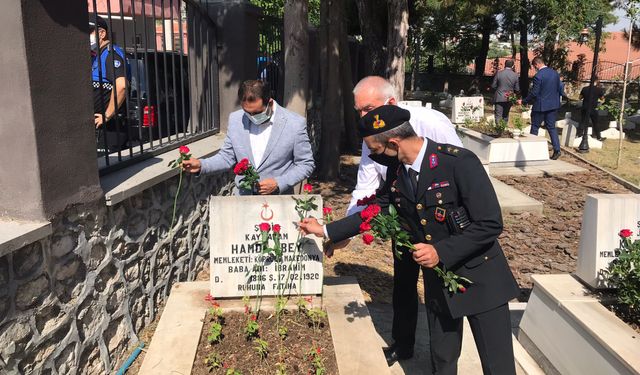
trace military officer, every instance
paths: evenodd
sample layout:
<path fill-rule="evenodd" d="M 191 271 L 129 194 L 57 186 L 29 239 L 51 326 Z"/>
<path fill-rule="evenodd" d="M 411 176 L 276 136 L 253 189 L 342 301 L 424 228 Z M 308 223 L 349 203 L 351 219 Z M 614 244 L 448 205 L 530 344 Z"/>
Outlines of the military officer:
<path fill-rule="evenodd" d="M 502 231 L 502 217 L 496 194 L 479 159 L 470 151 L 417 136 L 409 123 L 409 112 L 396 106 L 385 105 L 372 111 L 362 118 L 359 130 L 372 155 L 387 159 L 390 163 L 384 185 L 377 192 L 376 201 L 386 213 L 389 205 L 394 205 L 414 243 L 413 259 L 422 267 L 425 285 L 425 297 L 430 336 L 432 374 L 456 374 L 462 339 L 463 316 L 468 318 L 481 360 L 484 374 L 515 374 L 510 317 L 507 302 L 518 294 L 518 287 L 497 239 Z M 358 213 L 322 227 L 315 219 L 306 219 L 299 225 L 303 231 L 338 242 L 358 234 L 362 218 Z M 471 284 L 464 284 L 466 291 L 450 293 L 434 270 L 435 265 L 444 268 L 470 280 Z M 408 256 L 406 249 L 402 255 Z"/>

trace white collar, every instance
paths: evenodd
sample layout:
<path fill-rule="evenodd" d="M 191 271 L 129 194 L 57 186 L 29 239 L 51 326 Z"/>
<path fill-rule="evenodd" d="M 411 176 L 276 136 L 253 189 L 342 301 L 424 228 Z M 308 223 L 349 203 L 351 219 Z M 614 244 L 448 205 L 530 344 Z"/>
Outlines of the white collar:
<path fill-rule="evenodd" d="M 418 173 L 420 173 L 421 168 L 422 164 L 426 151 L 428 140 L 425 138 L 423 138 L 423 144 L 415 160 L 414 160 L 413 164 L 409 165 L 405 164 L 404 165 L 408 173 L 409 167 Z"/>

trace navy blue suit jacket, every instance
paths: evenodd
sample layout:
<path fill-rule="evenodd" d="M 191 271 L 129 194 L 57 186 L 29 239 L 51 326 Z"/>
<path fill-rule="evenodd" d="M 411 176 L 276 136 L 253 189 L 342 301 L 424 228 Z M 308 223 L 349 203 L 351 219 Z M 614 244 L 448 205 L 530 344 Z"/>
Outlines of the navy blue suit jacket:
<path fill-rule="evenodd" d="M 537 72 L 533 79 L 533 85 L 528 96 L 522 101 L 526 104 L 533 104 L 532 111 L 541 112 L 558 109 L 560 106 L 560 98 L 562 90 L 559 74 L 554 70 L 548 67 L 545 67 Z"/>

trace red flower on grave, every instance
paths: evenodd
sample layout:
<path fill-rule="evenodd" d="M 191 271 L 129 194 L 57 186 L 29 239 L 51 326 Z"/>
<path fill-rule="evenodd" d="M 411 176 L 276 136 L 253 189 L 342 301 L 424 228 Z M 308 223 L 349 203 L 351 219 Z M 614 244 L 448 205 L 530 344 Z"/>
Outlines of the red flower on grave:
<path fill-rule="evenodd" d="M 281 226 L 279 224 L 275 224 L 274 226 L 273 224 L 273 231 L 276 233 L 280 233 L 281 229 Z"/>
<path fill-rule="evenodd" d="M 316 348 L 316 353 L 319 354 L 321 354 L 321 348 L 319 347 Z"/>
<path fill-rule="evenodd" d="M 251 314 L 251 319 L 252 321 L 256 321 L 257 319 L 257 317 L 254 313 L 252 316 Z"/>
<path fill-rule="evenodd" d="M 361 223 L 359 229 L 361 234 L 362 233 L 366 232 L 370 230 L 371 230 L 371 226 L 369 222 L 366 221 Z"/>
<path fill-rule="evenodd" d="M 312 303 L 313 297 L 311 296 L 307 297 L 304 298 L 306 302 L 308 302 L 310 304 Z"/>
<path fill-rule="evenodd" d="M 190 150 L 187 146 L 182 145 L 182 146 L 179 147 L 179 152 L 182 154 L 189 154 Z"/>
<path fill-rule="evenodd" d="M 461 293 L 462 293 L 466 292 L 467 288 L 462 285 L 458 285 L 458 288 Z"/>
<path fill-rule="evenodd" d="M 631 237 L 633 234 L 634 233 L 630 230 L 628 229 L 624 229 L 619 232 L 619 236 L 626 239 L 627 238 Z"/>
<path fill-rule="evenodd" d="M 313 188 L 311 184 L 304 184 L 303 189 L 304 192 L 306 193 L 310 193 L 312 192 Z"/>
<path fill-rule="evenodd" d="M 332 208 L 330 207 L 324 207 L 323 210 L 323 215 L 325 216 L 331 214 L 332 210 Z"/>
<path fill-rule="evenodd" d="M 250 310 L 249 306 L 247 306 L 245 305 L 244 313 L 247 314 L 248 314 Z"/>
<path fill-rule="evenodd" d="M 259 229 L 264 232 L 268 232 L 270 229 L 270 224 L 264 222 L 259 225 Z"/>
<path fill-rule="evenodd" d="M 364 243 L 367 245 L 371 244 L 374 240 L 376 238 L 372 235 L 368 233 L 365 233 L 362 237 Z"/>

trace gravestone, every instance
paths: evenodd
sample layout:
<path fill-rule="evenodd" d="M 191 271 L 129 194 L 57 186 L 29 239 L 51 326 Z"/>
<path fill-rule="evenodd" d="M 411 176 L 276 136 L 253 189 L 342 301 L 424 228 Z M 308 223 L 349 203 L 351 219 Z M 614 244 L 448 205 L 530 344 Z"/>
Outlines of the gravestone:
<path fill-rule="evenodd" d="M 583 215 L 577 263 L 576 275 L 592 288 L 606 288 L 603 271 L 617 256 L 614 250 L 620 247 L 619 231 L 623 229 L 630 229 L 635 233 L 633 238 L 637 238 L 640 224 L 640 194 L 589 194 L 586 198 Z"/>
<path fill-rule="evenodd" d="M 215 297 L 271 296 L 279 294 L 322 294 L 323 266 L 322 240 L 314 236 L 305 236 L 300 246 L 296 246 L 298 235 L 297 224 L 300 220 L 295 208 L 296 203 L 293 197 L 306 199 L 313 196 L 318 208 L 307 215 L 321 219 L 322 199 L 320 195 L 283 195 L 281 196 L 250 196 L 212 197 L 210 204 L 210 267 L 211 295 Z M 261 237 L 259 223 L 280 224 L 282 261 L 277 261 L 272 255 L 262 254 Z M 268 245 L 273 247 L 273 239 Z"/>
<path fill-rule="evenodd" d="M 470 119 L 474 122 L 479 122 L 484 116 L 484 99 L 481 95 L 477 97 L 453 97 L 452 115 L 451 119 L 452 123 L 456 123 L 460 124 L 465 122 L 466 119 Z"/>
<path fill-rule="evenodd" d="M 620 132 L 617 125 L 618 125 L 616 121 L 610 121 L 609 123 L 609 127 L 605 130 L 601 131 L 601 136 L 606 138 L 609 139 L 619 139 L 622 135 L 622 139 L 626 138 L 625 137 L 625 134 Z"/>

